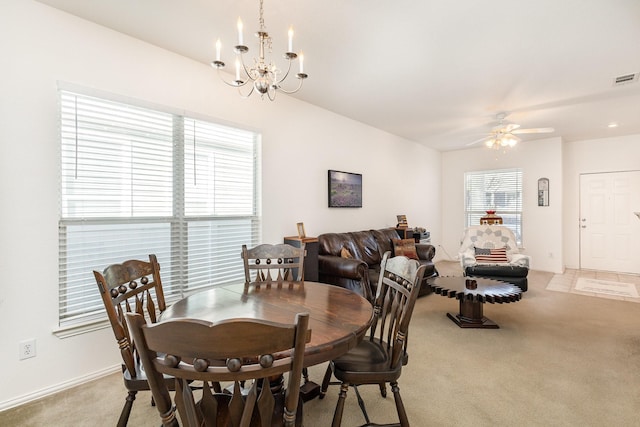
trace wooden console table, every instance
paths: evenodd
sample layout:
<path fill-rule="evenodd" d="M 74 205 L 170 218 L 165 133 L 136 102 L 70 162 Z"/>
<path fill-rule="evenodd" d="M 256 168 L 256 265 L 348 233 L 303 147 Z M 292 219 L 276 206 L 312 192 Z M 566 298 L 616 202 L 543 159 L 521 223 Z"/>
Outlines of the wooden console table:
<path fill-rule="evenodd" d="M 306 255 L 304 261 L 304 278 L 305 280 L 317 282 L 319 278 L 318 265 L 318 261 L 319 245 L 317 237 L 307 237 L 301 238 L 297 236 L 291 236 L 289 237 L 284 237 L 284 243 L 299 248 L 303 242 L 305 243 Z"/>

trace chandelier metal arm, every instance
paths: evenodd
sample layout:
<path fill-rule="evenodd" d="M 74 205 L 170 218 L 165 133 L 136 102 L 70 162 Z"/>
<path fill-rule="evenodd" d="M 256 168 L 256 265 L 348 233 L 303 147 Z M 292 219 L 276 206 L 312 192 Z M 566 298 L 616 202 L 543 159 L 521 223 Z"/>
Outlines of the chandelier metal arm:
<path fill-rule="evenodd" d="M 293 90 L 287 90 L 283 88 L 280 86 L 278 86 L 278 90 L 280 90 L 285 93 L 290 94 L 292 94 L 298 92 L 301 88 L 303 84 L 304 78 L 299 78 L 299 82 L 297 88 Z"/>
<path fill-rule="evenodd" d="M 246 65 L 244 61 L 244 56 L 243 54 L 239 54 L 240 62 L 244 71 L 245 75 L 247 76 L 249 80 L 254 81 L 255 81 L 255 78 L 251 75 L 250 71 L 251 71 Z"/>
<path fill-rule="evenodd" d="M 224 66 L 224 65 L 220 67 L 216 67 L 218 72 L 218 74 L 223 83 L 232 87 L 239 87 L 237 88 L 244 86 L 248 83 L 249 80 L 244 81 L 240 80 L 235 80 L 231 82 L 226 81 L 222 75 L 221 75 L 220 71 Z"/>
<path fill-rule="evenodd" d="M 238 92 L 240 96 L 241 97 L 245 99 L 249 98 L 252 94 L 254 92 L 255 88 L 252 84 L 251 87 L 250 85 L 251 88 L 247 94 L 245 95 L 242 93 L 241 86 L 238 87 Z"/>
<path fill-rule="evenodd" d="M 279 80 L 277 80 L 277 76 L 276 75 L 274 81 L 274 85 L 279 88 L 280 83 L 282 83 L 288 76 L 290 72 L 292 59 L 294 59 L 298 56 L 294 53 L 286 53 L 284 57 L 288 59 L 288 66 L 286 71 L 282 78 Z"/>
<path fill-rule="evenodd" d="M 272 90 L 268 90 L 266 93 L 270 101 L 274 101 L 276 97 L 277 92 L 276 87 L 275 89 L 272 85 Z"/>

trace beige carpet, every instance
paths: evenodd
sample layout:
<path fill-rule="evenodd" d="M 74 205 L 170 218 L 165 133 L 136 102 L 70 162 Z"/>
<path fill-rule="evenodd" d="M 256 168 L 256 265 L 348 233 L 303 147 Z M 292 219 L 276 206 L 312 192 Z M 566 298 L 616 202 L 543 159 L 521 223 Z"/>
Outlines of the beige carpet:
<path fill-rule="evenodd" d="M 420 298 L 415 309 L 409 336 L 409 363 L 405 368 L 399 382 L 411 425 L 415 427 L 432 426 L 637 426 L 640 403 L 640 306 L 613 299 L 597 298 L 545 290 L 554 274 L 530 271 L 529 290 L 519 302 L 507 304 L 486 304 L 483 313 L 501 326 L 495 330 L 460 329 L 446 317 L 446 312 L 458 312 L 458 302 L 435 294 Z M 114 374 L 78 388 L 0 413 L 0 426 L 114 426 L 126 395 L 120 375 Z M 305 427 L 330 426 L 337 397 L 337 386 L 332 386 L 326 399 L 309 401 L 304 408 Z M 396 421 L 393 397 L 381 398 L 376 387 L 360 387 L 373 421 L 381 423 Z M 150 407 L 150 393 L 140 393 L 133 410 L 129 426 L 156 426 L 160 424 L 155 408 Z M 364 424 L 354 393 L 349 391 L 343 426 L 350 427 Z M 444 275 L 459 274 L 459 264 L 438 262 L 438 270 Z M 312 379 L 320 382 L 325 366 L 321 365 L 310 369 Z"/>

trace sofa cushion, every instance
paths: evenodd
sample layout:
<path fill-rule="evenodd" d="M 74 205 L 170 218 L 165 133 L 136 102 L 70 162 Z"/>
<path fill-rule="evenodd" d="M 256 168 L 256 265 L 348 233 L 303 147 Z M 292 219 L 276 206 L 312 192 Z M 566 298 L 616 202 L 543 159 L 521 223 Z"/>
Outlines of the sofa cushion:
<path fill-rule="evenodd" d="M 352 243 L 356 250 L 352 254 L 354 258 L 363 260 L 365 262 L 370 266 L 380 264 L 382 257 L 380 254 L 375 236 L 369 231 L 358 231 L 356 232 L 347 233 L 352 236 Z"/>
<path fill-rule="evenodd" d="M 417 253 L 415 244 L 415 240 L 411 239 L 394 239 L 392 240 L 394 248 L 394 256 L 406 256 L 407 258 L 419 260 Z"/>
<path fill-rule="evenodd" d="M 319 254 L 331 255 L 340 257 L 343 246 L 347 248 L 354 257 L 355 255 L 353 248 L 353 240 L 348 233 L 325 233 L 319 240 Z"/>
<path fill-rule="evenodd" d="M 378 245 L 378 251 L 380 255 L 381 260 L 385 252 L 390 251 L 393 253 L 393 248 L 392 239 L 396 239 L 400 237 L 397 232 L 394 228 L 385 228 L 387 229 L 371 230 L 372 235 L 374 236 L 376 241 Z"/>

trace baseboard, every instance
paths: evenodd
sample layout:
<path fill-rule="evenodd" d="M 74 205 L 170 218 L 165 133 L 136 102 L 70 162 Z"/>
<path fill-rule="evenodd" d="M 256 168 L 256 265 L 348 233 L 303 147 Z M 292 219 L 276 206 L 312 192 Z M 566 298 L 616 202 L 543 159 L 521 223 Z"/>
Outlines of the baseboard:
<path fill-rule="evenodd" d="M 94 372 L 84 376 L 79 377 L 30 393 L 23 395 L 11 400 L 0 402 L 0 411 L 2 411 L 16 407 L 48 396 L 100 378 L 117 372 L 121 372 L 121 365 L 117 365 Z"/>

